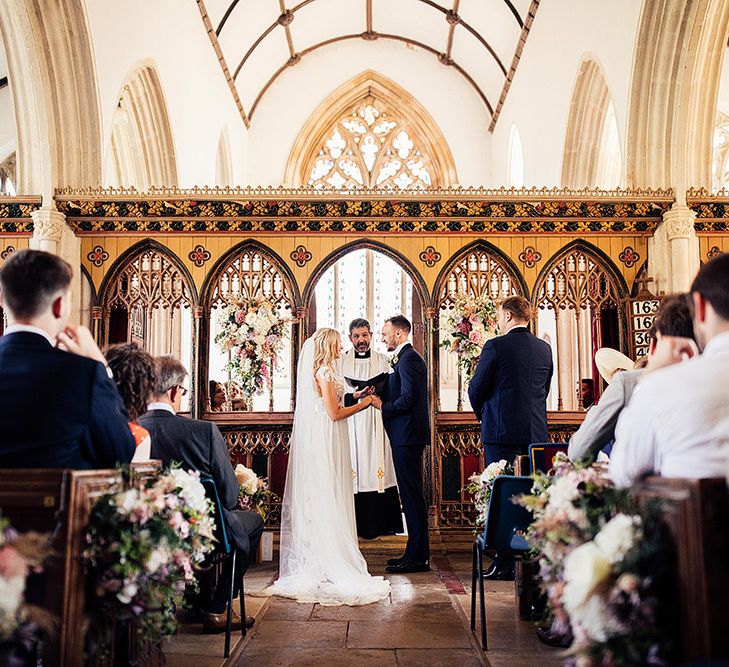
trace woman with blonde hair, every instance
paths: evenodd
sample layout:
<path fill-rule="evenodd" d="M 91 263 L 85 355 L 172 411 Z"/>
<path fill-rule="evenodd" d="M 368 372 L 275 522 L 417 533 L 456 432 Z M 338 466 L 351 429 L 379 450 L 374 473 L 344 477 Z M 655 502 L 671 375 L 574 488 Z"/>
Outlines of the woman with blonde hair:
<path fill-rule="evenodd" d="M 298 365 L 296 402 L 287 476 L 282 506 L 280 567 L 278 580 L 266 590 L 267 594 L 291 598 L 304 603 L 316 602 L 325 605 L 362 605 L 385 599 L 391 587 L 384 578 L 369 576 L 366 562 L 358 547 L 352 483 L 352 470 L 346 418 L 371 406 L 372 398 L 365 389 L 353 395 L 359 402 L 344 408 L 345 384 L 338 371 L 338 362 L 342 349 L 341 335 L 332 328 L 320 328 L 303 345 Z"/>

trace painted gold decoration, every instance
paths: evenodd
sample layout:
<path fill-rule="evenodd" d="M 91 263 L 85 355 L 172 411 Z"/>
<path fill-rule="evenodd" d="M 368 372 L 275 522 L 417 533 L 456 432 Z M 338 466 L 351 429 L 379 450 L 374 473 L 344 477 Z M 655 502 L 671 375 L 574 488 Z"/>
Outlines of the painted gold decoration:
<path fill-rule="evenodd" d="M 7 260 L 16 250 L 14 246 L 10 245 L 9 245 L 1 252 L 0 253 L 0 259 L 5 260 Z"/>
<path fill-rule="evenodd" d="M 712 246 L 710 250 L 707 253 L 707 260 L 711 260 L 723 254 L 721 250 L 718 246 Z M 3 257 L 4 259 L 4 255 L 3 253 Z"/>
<path fill-rule="evenodd" d="M 34 228 L 31 216 L 33 212 L 39 209 L 42 201 L 40 197 L 30 197 L 22 196 L 10 197 L 0 196 L 0 233 L 32 233 Z"/>

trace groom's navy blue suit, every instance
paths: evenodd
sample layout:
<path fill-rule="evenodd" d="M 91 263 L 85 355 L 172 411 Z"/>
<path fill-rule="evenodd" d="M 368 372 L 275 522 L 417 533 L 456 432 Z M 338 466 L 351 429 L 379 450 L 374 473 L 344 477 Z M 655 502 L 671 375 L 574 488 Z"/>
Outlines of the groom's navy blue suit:
<path fill-rule="evenodd" d="M 424 449 L 430 442 L 430 416 L 428 402 L 428 382 L 425 362 L 412 345 L 408 344 L 401 350 L 389 376 L 382 400 L 382 415 L 384 427 L 390 441 L 398 486 L 406 519 L 409 536 L 404 558 L 411 561 L 424 562 L 429 560 L 428 517 L 423 491 L 422 458 Z"/>

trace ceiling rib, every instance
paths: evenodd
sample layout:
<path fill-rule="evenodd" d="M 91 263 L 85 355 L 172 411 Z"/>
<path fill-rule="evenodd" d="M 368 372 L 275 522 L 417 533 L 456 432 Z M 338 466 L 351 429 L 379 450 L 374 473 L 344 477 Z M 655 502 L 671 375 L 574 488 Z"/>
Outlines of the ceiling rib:
<path fill-rule="evenodd" d="M 367 40 L 384 39 L 398 41 L 421 48 L 436 56 L 442 64 L 452 67 L 467 80 L 475 90 L 486 106 L 490 114 L 494 113 L 493 107 L 487 97 L 470 75 L 454 61 L 438 50 L 424 43 L 398 35 L 379 33 L 361 33 L 334 37 L 311 46 L 298 53 L 296 63 L 291 59 L 277 70 L 261 90 L 252 105 L 248 114 L 251 119 L 263 95 L 283 71 L 299 62 L 306 55 L 320 48 L 342 41 L 354 39 L 363 39 Z"/>
<path fill-rule="evenodd" d="M 449 25 L 447 44 L 445 53 L 447 58 L 450 58 L 452 53 L 453 40 L 456 26 L 457 25 L 458 11 L 460 0 L 454 0 L 452 9 L 446 14 L 446 19 Z"/>

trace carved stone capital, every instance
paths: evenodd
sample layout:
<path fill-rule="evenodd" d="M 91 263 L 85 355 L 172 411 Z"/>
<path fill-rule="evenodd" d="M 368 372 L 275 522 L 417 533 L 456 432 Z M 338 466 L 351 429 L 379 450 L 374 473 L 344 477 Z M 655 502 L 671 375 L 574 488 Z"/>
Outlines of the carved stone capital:
<path fill-rule="evenodd" d="M 60 242 L 63 233 L 66 228 L 66 218 L 64 214 L 54 210 L 43 208 L 31 213 L 34 226 L 33 238 L 42 241 Z"/>
<path fill-rule="evenodd" d="M 91 319 L 95 321 L 100 321 L 102 318 L 103 313 L 102 308 L 103 307 L 97 306 L 92 306 L 91 309 Z"/>
<path fill-rule="evenodd" d="M 674 205 L 671 209 L 664 213 L 663 218 L 667 237 L 670 242 L 676 239 L 689 239 L 695 235 L 694 224 L 697 213 L 685 206 L 678 206 Z"/>

